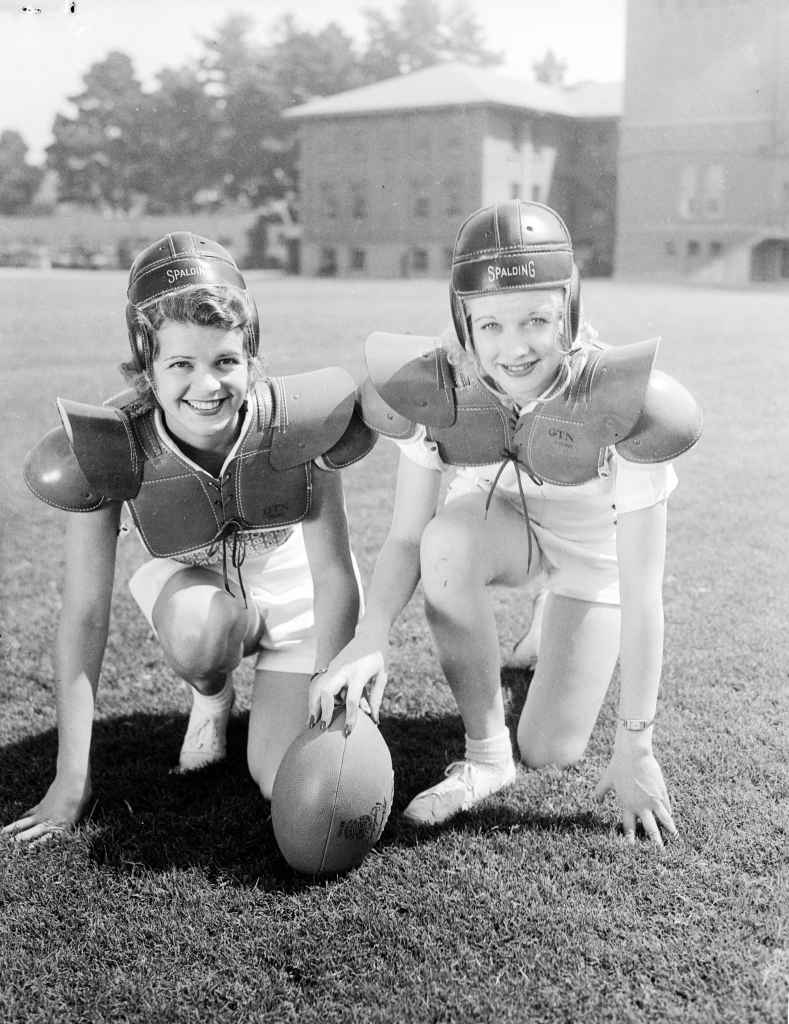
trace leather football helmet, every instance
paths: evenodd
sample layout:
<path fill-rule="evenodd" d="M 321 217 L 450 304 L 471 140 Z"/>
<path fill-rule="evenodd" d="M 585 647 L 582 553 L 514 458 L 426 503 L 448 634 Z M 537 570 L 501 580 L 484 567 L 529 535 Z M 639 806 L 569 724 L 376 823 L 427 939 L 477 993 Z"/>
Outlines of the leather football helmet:
<path fill-rule="evenodd" d="M 580 313 L 580 285 L 578 271 L 574 260 L 571 236 L 562 218 L 550 207 L 534 202 L 511 200 L 482 208 L 471 214 L 460 226 L 453 251 L 450 284 L 451 311 L 458 337 L 464 348 L 471 348 L 471 339 L 464 302 L 465 298 L 506 290 L 560 287 L 564 290 L 565 346 L 570 350 L 578 332 Z"/>
<path fill-rule="evenodd" d="M 130 271 L 127 295 L 126 319 L 133 359 L 141 371 L 149 367 L 153 348 L 153 339 L 137 314 L 158 299 L 194 286 L 230 285 L 246 293 L 252 314 L 246 326 L 247 344 L 250 355 L 256 355 L 259 343 L 259 318 L 254 300 L 247 289 L 245 281 L 230 253 L 218 243 L 190 232 L 181 231 L 168 234 L 147 247 L 135 258 Z"/>

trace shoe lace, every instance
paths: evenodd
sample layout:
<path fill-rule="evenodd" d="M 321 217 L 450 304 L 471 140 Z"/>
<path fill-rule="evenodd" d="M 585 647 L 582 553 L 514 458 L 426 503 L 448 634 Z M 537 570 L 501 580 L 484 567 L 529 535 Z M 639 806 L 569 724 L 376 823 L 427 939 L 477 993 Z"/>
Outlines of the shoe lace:
<path fill-rule="evenodd" d="M 447 777 L 456 777 L 466 785 L 469 789 L 473 790 L 473 779 L 474 767 L 471 762 L 464 760 L 459 760 L 449 764 L 443 773 Z"/>

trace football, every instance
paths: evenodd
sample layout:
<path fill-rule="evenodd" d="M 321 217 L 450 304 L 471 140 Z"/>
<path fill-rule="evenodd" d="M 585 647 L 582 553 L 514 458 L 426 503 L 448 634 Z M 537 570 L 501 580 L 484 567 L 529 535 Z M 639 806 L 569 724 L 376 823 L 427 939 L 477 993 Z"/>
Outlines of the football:
<path fill-rule="evenodd" d="M 311 728 L 300 734 L 286 751 L 273 782 L 271 812 L 274 835 L 282 855 L 293 869 L 307 875 L 337 874 L 358 866 L 381 835 L 391 810 L 393 794 L 393 769 L 389 750 L 377 727 L 368 715 L 360 712 L 351 736 L 345 736 L 345 709 L 340 708 L 328 729 Z"/>

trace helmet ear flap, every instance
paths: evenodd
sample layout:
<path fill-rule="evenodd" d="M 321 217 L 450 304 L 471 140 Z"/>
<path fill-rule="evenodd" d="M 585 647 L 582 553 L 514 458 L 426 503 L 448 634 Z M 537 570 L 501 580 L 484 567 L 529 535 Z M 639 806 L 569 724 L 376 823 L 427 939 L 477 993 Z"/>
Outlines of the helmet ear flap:
<path fill-rule="evenodd" d="M 580 277 L 577 266 L 574 261 L 571 276 L 567 291 L 567 313 L 570 336 L 568 339 L 571 345 L 576 339 L 580 324 Z"/>
<path fill-rule="evenodd" d="M 144 372 L 149 365 L 152 351 L 152 342 L 149 329 L 144 323 L 136 307 L 129 302 L 126 307 L 126 321 L 132 357 L 136 367 L 140 372 Z"/>
<path fill-rule="evenodd" d="M 467 351 L 472 347 L 472 342 L 467 314 L 462 299 L 457 293 L 450 283 L 450 303 L 453 322 L 458 340 L 462 348 Z"/>
<path fill-rule="evenodd" d="M 250 312 L 250 316 L 245 328 L 247 339 L 247 343 L 250 356 L 256 357 L 259 347 L 259 337 L 260 333 L 258 308 L 256 303 L 250 292 L 246 291 L 246 296 Z"/>

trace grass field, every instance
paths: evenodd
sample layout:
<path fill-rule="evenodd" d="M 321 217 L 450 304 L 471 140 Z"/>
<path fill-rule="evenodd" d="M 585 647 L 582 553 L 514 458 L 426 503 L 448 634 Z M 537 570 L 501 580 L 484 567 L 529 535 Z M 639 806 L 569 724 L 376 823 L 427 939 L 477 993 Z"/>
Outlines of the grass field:
<path fill-rule="evenodd" d="M 395 808 L 380 845 L 357 871 L 316 884 L 292 875 L 275 848 L 267 806 L 246 773 L 243 750 L 251 673 L 242 671 L 227 763 L 193 778 L 172 776 L 188 704 L 128 594 L 125 581 L 144 557 L 136 539 L 123 539 L 94 737 L 95 805 L 73 835 L 33 852 L 0 842 L 0 1020 L 7 1022 L 133 1021 L 138 1022 L 547 1022 L 779 1022 L 786 1017 L 786 807 L 787 581 L 789 565 L 789 431 L 785 393 L 789 370 L 789 292 L 733 292 L 596 281 L 585 286 L 587 313 L 605 339 L 617 344 L 662 333 L 659 366 L 678 377 L 701 399 L 707 420 L 702 444 L 678 462 L 680 485 L 672 500 L 666 585 L 666 654 L 655 746 L 667 777 L 681 836 L 661 854 L 643 844 L 630 849 L 617 832 L 613 803 L 597 806 L 591 796 L 613 740 L 616 680 L 582 764 L 568 771 L 521 769 L 516 786 L 434 833 L 419 836 L 399 823 L 399 811 L 462 750 L 463 728 L 435 658 L 417 598 L 396 627 L 382 727 L 395 764 Z M 0 722 L 0 823 L 39 800 L 53 772 L 56 746 L 51 653 L 59 602 L 62 515 L 29 496 L 19 476 L 24 451 L 56 421 L 55 395 L 93 402 L 118 389 L 117 363 L 125 356 L 123 275 L 11 271 L 0 274 L 4 399 L 0 435 L 2 480 L 2 718 Z M 338 362 L 359 375 L 361 341 L 372 328 L 435 333 L 447 320 L 446 288 L 442 283 L 278 280 L 252 274 L 249 279 L 262 308 L 263 345 L 277 374 Z M 366 579 L 386 528 L 395 456 L 384 442 L 346 477 L 353 542 Z M 522 617 L 515 592 L 497 595 L 503 645 L 511 645 Z M 505 679 L 513 724 L 523 699 L 525 679 Z"/>

